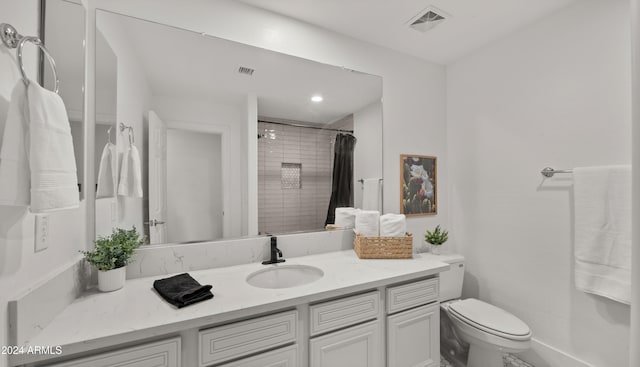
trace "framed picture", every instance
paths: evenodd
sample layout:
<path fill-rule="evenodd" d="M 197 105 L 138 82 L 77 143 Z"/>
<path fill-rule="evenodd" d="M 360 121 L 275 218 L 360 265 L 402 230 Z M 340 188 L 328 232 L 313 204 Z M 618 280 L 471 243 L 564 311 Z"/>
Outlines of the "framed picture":
<path fill-rule="evenodd" d="M 408 216 L 412 216 L 437 215 L 437 158 L 434 156 L 406 155 L 400 155 L 400 212 Z"/>

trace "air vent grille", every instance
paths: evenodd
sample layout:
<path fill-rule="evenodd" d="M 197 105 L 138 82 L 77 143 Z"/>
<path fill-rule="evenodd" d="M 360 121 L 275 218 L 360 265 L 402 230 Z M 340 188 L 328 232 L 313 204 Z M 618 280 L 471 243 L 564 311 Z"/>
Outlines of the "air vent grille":
<path fill-rule="evenodd" d="M 251 76 L 254 72 L 255 70 L 251 68 L 243 66 L 240 66 L 238 70 L 239 73 Z"/>
<path fill-rule="evenodd" d="M 451 16 L 443 11 L 432 6 L 423 9 L 423 10 L 411 19 L 408 23 L 409 27 L 418 31 L 422 32 L 426 32 L 431 29 L 438 25 Z"/>
<path fill-rule="evenodd" d="M 411 24 L 413 26 L 424 23 L 434 22 L 446 19 L 444 17 L 432 11 L 429 11 L 416 20 Z"/>

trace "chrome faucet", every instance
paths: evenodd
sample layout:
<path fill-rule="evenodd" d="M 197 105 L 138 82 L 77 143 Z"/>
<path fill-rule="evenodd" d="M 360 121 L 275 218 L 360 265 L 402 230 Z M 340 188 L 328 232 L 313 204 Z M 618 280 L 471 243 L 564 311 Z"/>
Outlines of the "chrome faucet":
<path fill-rule="evenodd" d="M 273 264 L 285 262 L 285 259 L 278 259 L 278 257 L 282 257 L 283 255 L 281 251 L 277 247 L 277 237 L 273 236 L 270 236 L 270 260 L 266 261 L 263 261 L 262 264 L 265 265 Z"/>

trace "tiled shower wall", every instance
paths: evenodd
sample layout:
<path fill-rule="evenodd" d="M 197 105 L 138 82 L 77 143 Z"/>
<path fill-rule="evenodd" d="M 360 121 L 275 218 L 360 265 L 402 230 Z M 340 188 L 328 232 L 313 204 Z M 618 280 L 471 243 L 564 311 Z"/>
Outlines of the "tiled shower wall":
<path fill-rule="evenodd" d="M 324 227 L 331 193 L 331 181 L 333 162 L 333 145 L 336 133 L 331 131 L 269 123 L 258 122 L 258 133 L 264 136 L 258 139 L 258 225 L 260 233 L 277 233 L 319 229 Z M 283 186 L 283 163 L 287 164 L 290 173 L 292 164 L 300 164 L 300 185 L 292 189 L 291 176 Z"/>

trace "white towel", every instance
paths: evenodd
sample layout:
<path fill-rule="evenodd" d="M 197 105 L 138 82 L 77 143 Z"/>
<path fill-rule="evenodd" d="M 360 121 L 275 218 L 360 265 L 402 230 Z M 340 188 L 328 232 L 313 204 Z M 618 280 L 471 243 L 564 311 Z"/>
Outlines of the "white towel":
<path fill-rule="evenodd" d="M 116 158 L 115 145 L 109 142 L 105 146 L 102 153 L 99 169 L 96 198 L 106 198 L 115 196 L 116 182 L 115 183 L 116 177 L 115 173 L 116 167 Z"/>
<path fill-rule="evenodd" d="M 13 90 L 11 103 L 3 135 L 3 146 L 0 155 L 0 205 L 29 206 L 32 213 L 43 213 L 66 209 L 76 208 L 80 205 L 74 151 L 69 121 L 64 104 L 59 95 L 43 88 L 34 82 L 30 82 L 27 88 L 21 79 Z"/>
<path fill-rule="evenodd" d="M 406 235 L 406 218 L 404 214 L 385 214 L 380 217 L 380 237 L 402 237 Z"/>
<path fill-rule="evenodd" d="M 30 202 L 30 175 L 27 148 L 28 135 L 29 131 L 26 117 L 28 114 L 26 102 L 26 87 L 21 79 L 13 89 L 7 117 L 2 137 L 2 146 L 0 152 L 0 205 L 19 206 L 28 206 Z"/>
<path fill-rule="evenodd" d="M 363 180 L 363 195 L 362 210 L 375 210 L 380 211 L 381 195 L 381 180 L 378 178 L 368 178 Z"/>
<path fill-rule="evenodd" d="M 355 219 L 356 213 L 360 210 L 350 207 L 335 208 L 335 225 L 342 228 L 351 229 L 355 227 Z"/>
<path fill-rule="evenodd" d="M 369 211 L 361 210 L 356 213 L 355 222 L 355 231 L 366 237 L 374 237 L 379 235 L 379 219 L 380 215 L 378 211 Z"/>
<path fill-rule="evenodd" d="M 579 290 L 600 295 L 626 304 L 630 303 L 631 266 L 630 262 L 631 250 L 631 166 L 609 166 L 605 167 L 574 168 L 575 242 L 575 283 Z"/>
<path fill-rule="evenodd" d="M 58 94 L 43 88 L 32 80 L 27 88 L 28 93 L 27 102 L 29 109 L 29 157 L 31 180 L 31 195 L 30 212 L 35 213 L 42 213 L 79 207 L 79 196 L 74 149 L 69 120 L 64 103 Z"/>
<path fill-rule="evenodd" d="M 142 198 L 143 196 L 141 174 L 141 165 L 139 151 L 135 145 L 131 144 L 123 156 L 120 174 L 120 179 L 118 187 L 118 195 L 131 197 Z"/>

